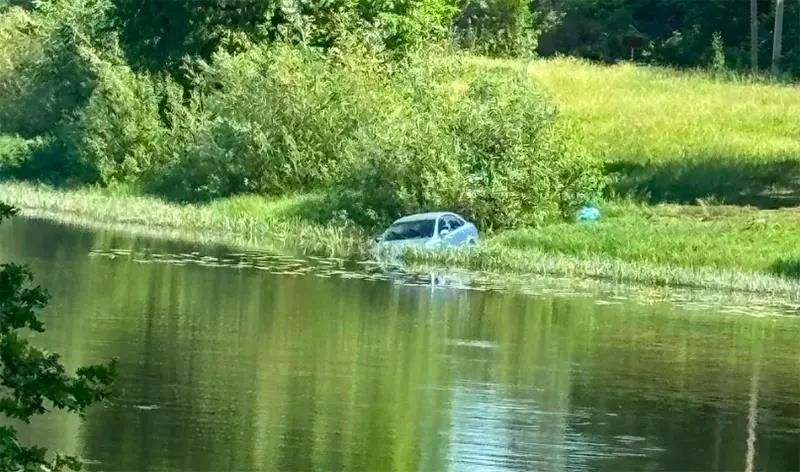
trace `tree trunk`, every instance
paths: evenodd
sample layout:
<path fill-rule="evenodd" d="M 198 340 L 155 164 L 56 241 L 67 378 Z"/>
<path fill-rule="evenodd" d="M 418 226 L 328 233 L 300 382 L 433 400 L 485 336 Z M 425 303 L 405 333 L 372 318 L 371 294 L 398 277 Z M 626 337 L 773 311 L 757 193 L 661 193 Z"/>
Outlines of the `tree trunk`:
<path fill-rule="evenodd" d="M 750 42 L 751 66 L 753 73 L 757 73 L 758 69 L 758 17 L 757 0 L 750 0 Z"/>
<path fill-rule="evenodd" d="M 777 75 L 780 70 L 780 64 L 783 22 L 784 4 L 784 0 L 776 0 L 775 9 L 774 38 L 773 36 L 772 67 L 772 74 Z"/>

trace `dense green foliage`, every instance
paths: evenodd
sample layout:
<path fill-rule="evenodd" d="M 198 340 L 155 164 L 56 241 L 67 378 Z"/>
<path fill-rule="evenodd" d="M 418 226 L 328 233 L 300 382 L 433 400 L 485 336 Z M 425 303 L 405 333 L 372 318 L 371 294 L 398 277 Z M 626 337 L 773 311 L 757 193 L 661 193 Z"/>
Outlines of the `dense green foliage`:
<path fill-rule="evenodd" d="M 539 31 L 534 23 L 531 9 L 527 0 L 471 0 L 466 5 L 454 20 L 454 34 L 460 45 L 479 52 L 491 55 L 515 55 L 522 56 L 531 54 L 536 46 Z"/>
<path fill-rule="evenodd" d="M 750 7 L 748 1 L 713 0 L 694 1 L 676 0 L 534 0 L 535 10 L 555 16 L 559 21 L 540 35 L 537 50 L 542 55 L 565 54 L 606 61 L 631 60 L 682 67 L 699 67 L 712 66 L 714 62 L 714 37 L 718 32 L 727 67 L 746 71 L 750 66 Z M 795 75 L 800 73 L 800 6 L 797 2 L 786 2 L 783 28 L 782 69 Z M 759 65 L 762 70 L 769 69 L 772 50 L 775 0 L 757 0 Z"/>
<path fill-rule="evenodd" d="M 337 2 L 321 7 L 254 2 L 233 8 L 222 1 L 203 3 L 197 12 L 167 3 L 135 10 L 132 2 L 96 0 L 55 0 L 37 3 L 33 10 L 10 9 L 0 21 L 0 32 L 13 43 L 32 47 L 9 47 L 0 74 L 3 86 L 0 132 L 38 140 L 36 147 L 19 140 L 4 168 L 14 176 L 59 182 L 130 186 L 182 201 L 204 200 L 242 193 L 278 196 L 303 190 L 328 193 L 326 218 L 342 214 L 362 225 L 383 224 L 403 213 L 443 207 L 455 208 L 485 226 L 523 226 L 555 219 L 598 193 L 603 184 L 599 163 L 574 143 L 571 130 L 519 66 L 480 70 L 474 58 L 442 42 L 456 9 L 446 1 Z M 525 3 L 497 1 L 466 6 L 456 23 L 462 39 L 471 37 L 469 47 L 493 54 L 519 54 L 533 47 L 532 18 Z M 20 150 L 31 149 L 29 159 L 19 159 Z"/>
<path fill-rule="evenodd" d="M 105 365 L 94 365 L 78 369 L 75 376 L 69 375 L 61 364 L 58 355 L 33 346 L 21 335 L 24 331 L 43 332 L 44 326 L 37 313 L 47 305 L 49 296 L 41 287 L 31 285 L 34 277 L 25 266 L 5 262 L 0 267 L 0 382 L 5 395 L 0 400 L 0 412 L 8 419 L 29 422 L 32 417 L 46 413 L 48 407 L 82 414 L 86 407 L 109 398 L 115 374 L 115 362 Z M 61 470 L 66 467 L 78 470 L 81 464 L 77 458 L 57 455 L 53 458 L 46 457 L 46 450 L 37 446 L 27 447 L 18 443 L 15 429 L 11 426 L 2 426 L 0 430 L 0 470 L 5 471 Z M 0 221 L 15 214 L 18 210 L 0 202 Z"/>
<path fill-rule="evenodd" d="M 568 138 L 572 133 L 558 121 L 555 111 L 531 86 L 523 71 L 515 67 L 488 69 L 461 62 L 455 72 L 472 79 L 426 87 L 391 113 L 401 119 L 386 127 L 396 131 L 390 134 L 370 129 L 367 139 L 357 145 L 366 159 L 356 172 L 345 176 L 338 193 L 345 208 L 361 210 L 367 215 L 397 215 L 426 208 L 454 208 L 483 226 L 512 227 L 537 224 L 569 211 L 599 190 L 602 183 L 598 162 L 582 152 L 575 142 Z M 395 82 L 403 88 L 405 80 L 420 82 L 421 73 Z M 446 77 L 446 72 L 437 72 L 431 77 Z M 469 74 L 463 74 L 463 66 L 468 66 Z"/>
<path fill-rule="evenodd" d="M 377 43 L 390 49 L 399 50 L 445 35 L 449 19 L 453 15 L 457 2 L 450 0 L 401 0 L 388 2 L 363 0 L 336 0 L 327 2 L 242 0 L 213 0 L 196 3 L 184 2 L 141 2 L 137 0 L 113 0 L 114 7 L 113 24 L 120 32 L 126 56 L 134 67 L 155 71 L 167 70 L 181 75 L 181 68 L 187 65 L 184 58 L 207 59 L 221 48 L 229 52 L 239 51 L 250 42 L 270 42 L 279 38 L 301 41 L 312 46 L 331 47 L 342 34 L 355 27 L 363 28 L 371 33 Z"/>
<path fill-rule="evenodd" d="M 707 1 L 659 0 L 413 0 L 382 2 L 363 0 L 340 0 L 329 2 L 277 2 L 212 0 L 190 8 L 179 2 L 151 2 L 146 5 L 136 0 L 113 0 L 116 7 L 115 23 L 121 31 L 128 58 L 135 67 L 141 65 L 156 70 L 178 70 L 185 54 L 207 57 L 222 44 L 235 48 L 242 36 L 259 41 L 285 35 L 304 38 L 317 45 L 329 46 L 341 32 L 357 24 L 368 27 L 375 37 L 394 50 L 444 35 L 449 27 L 461 45 L 489 54 L 528 54 L 535 50 L 542 55 L 566 54 L 607 61 L 630 59 L 677 66 L 708 66 L 714 63 L 713 39 L 716 33 L 728 67 L 747 69 L 750 63 L 750 7 L 748 1 L 711 0 Z M 800 70 L 800 23 L 796 19 L 800 13 L 800 3 L 786 2 L 782 67 L 796 75 Z M 759 61 L 762 70 L 770 66 L 775 0 L 758 0 L 757 7 Z"/>

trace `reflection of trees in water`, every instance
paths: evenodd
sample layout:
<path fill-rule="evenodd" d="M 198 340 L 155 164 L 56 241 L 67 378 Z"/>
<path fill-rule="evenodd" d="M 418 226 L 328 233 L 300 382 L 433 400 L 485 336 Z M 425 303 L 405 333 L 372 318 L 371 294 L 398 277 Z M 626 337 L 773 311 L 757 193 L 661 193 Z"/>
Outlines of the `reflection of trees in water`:
<path fill-rule="evenodd" d="M 747 443 L 747 453 L 745 461 L 745 472 L 753 472 L 755 464 L 755 445 L 757 430 L 758 397 L 760 374 L 760 363 L 761 359 L 759 358 L 754 365 L 751 383 L 750 400 L 748 412 Z"/>
<path fill-rule="evenodd" d="M 89 262 L 85 257 L 97 238 L 97 234 L 86 231 L 77 231 L 45 222 L 18 217 L 5 221 L 0 227 L 0 252 L 3 256 L 3 262 L 9 260 L 29 264 L 34 274 L 35 283 L 47 289 L 53 298 L 41 316 L 46 328 L 46 333 L 31 333 L 29 339 L 37 346 L 52 349 L 60 354 L 62 363 L 69 369 L 88 364 L 84 324 L 90 315 L 84 311 L 77 311 L 74 295 L 85 288 L 84 281 L 71 274 L 84 272 Z M 34 419 L 30 425 L 21 424 L 15 425 L 20 431 L 19 438 L 23 444 L 35 444 L 70 454 L 79 453 L 80 445 L 77 440 L 80 420 L 77 416 L 61 412 L 54 412 Z M 107 360 L 94 358 L 98 361 Z"/>
<path fill-rule="evenodd" d="M 681 320 L 657 323 L 620 308 L 596 309 L 591 302 L 539 300 L 508 294 L 455 292 L 439 298 L 406 287 L 377 289 L 371 282 L 305 277 L 263 277 L 251 273 L 175 267 L 164 273 L 130 273 L 124 278 L 148 285 L 124 289 L 131 294 L 159 292 L 145 312 L 154 313 L 149 345 L 141 333 L 135 364 L 148 364 L 130 383 L 149 381 L 149 398 L 142 392 L 142 403 L 164 401 L 165 410 L 111 414 L 90 441 L 99 452 L 110 444 L 139 444 L 139 449 L 122 456 L 128 465 L 141 454 L 171 458 L 149 467 L 209 470 L 211 461 L 223 468 L 235 465 L 241 470 L 441 470 L 449 461 L 471 457 L 460 446 L 472 444 L 472 458 L 482 450 L 473 447 L 495 442 L 509 465 L 536 464 L 551 469 L 609 466 L 638 469 L 649 463 L 679 469 L 692 464 L 717 465 L 716 471 L 743 467 L 746 450 L 747 399 L 742 388 L 750 361 L 743 352 L 749 341 L 720 346 L 719 336 L 701 326 L 680 327 Z M 788 443 L 759 437 L 757 460 L 779 465 Z M 147 429 L 126 435 L 110 438 L 109 431 L 129 431 L 147 419 Z M 638 453 L 647 457 L 596 458 L 598 453 Z M 142 322 L 130 324 L 134 333 L 149 332 Z M 146 306 L 145 302 L 127 299 L 127 306 Z M 725 363 L 723 357 L 740 359 Z"/>
<path fill-rule="evenodd" d="M 436 387 L 447 383 L 447 369 L 442 364 L 441 330 L 449 313 L 433 313 L 427 300 L 401 290 L 379 289 L 373 283 L 331 279 L 298 278 L 278 283 L 272 302 L 271 330 L 261 344 L 260 362 L 269 368 L 259 371 L 259 403 L 273 407 L 259 410 L 259 439 L 256 453 L 262 470 L 441 470 L 441 438 L 437 433 L 445 428 L 442 415 L 436 413 L 447 396 Z"/>
<path fill-rule="evenodd" d="M 428 302 L 410 294 L 390 290 L 374 291 L 374 284 L 303 277 L 275 277 L 256 272 L 145 264 L 122 263 L 124 277 L 99 283 L 105 295 L 91 302 L 111 307 L 118 303 L 128 308 L 110 318 L 94 320 L 97 338 L 109 340 L 97 348 L 105 355 L 121 355 L 126 394 L 118 408 L 94 412 L 84 428 L 87 456 L 107 464 L 104 470 L 304 470 L 309 467 L 381 470 L 440 469 L 444 416 L 433 414 L 448 396 L 434 386 L 446 383 L 447 369 L 441 369 L 441 332 L 453 310 L 430 315 L 428 328 L 419 330 Z M 161 405 L 162 409 L 141 411 L 132 408 L 134 404 Z"/>
<path fill-rule="evenodd" d="M 461 338 L 475 336 L 493 341 L 495 348 L 468 354 L 472 361 L 463 364 L 458 374 L 459 386 L 452 402 L 451 419 L 452 423 L 450 460 L 476 470 L 528 470 L 532 468 L 546 470 L 564 470 L 570 455 L 579 454 L 584 446 L 568 429 L 569 399 L 574 325 L 570 322 L 565 302 L 548 299 L 533 301 L 528 297 L 504 294 L 487 294 L 479 298 L 481 310 L 473 314 L 470 328 L 455 334 Z M 474 362 L 476 357 L 484 362 Z"/>
<path fill-rule="evenodd" d="M 4 224 L 0 234 L 8 233 L 9 237 L 3 237 L 3 251 L 7 254 L 14 254 L 15 260 L 25 263 L 30 263 L 37 280 L 48 277 L 48 272 L 55 271 L 70 271 L 69 266 L 57 265 L 53 262 L 68 260 L 75 261 L 85 256 L 92 248 L 99 234 L 91 232 L 54 224 L 43 220 L 37 220 L 18 217 L 9 220 Z M 59 290 L 55 285 L 52 290 Z"/>
<path fill-rule="evenodd" d="M 131 265 L 134 269 L 110 291 L 117 300 L 125 300 L 123 312 L 117 311 L 113 317 L 95 320 L 106 330 L 101 350 L 120 356 L 121 383 L 125 388 L 123 396 L 115 408 L 95 410 L 86 423 L 83 431 L 87 457 L 102 461 L 104 470 L 253 470 L 250 453 L 253 439 L 254 383 L 252 373 L 255 361 L 253 346 L 242 343 L 247 327 L 237 323 L 235 314 L 226 318 L 225 312 L 236 313 L 250 290 L 257 289 L 255 284 L 208 269 Z M 159 408 L 141 410 L 134 407 L 152 405 Z M 109 311 L 115 308 L 113 303 L 107 303 Z"/>
<path fill-rule="evenodd" d="M 796 470 L 800 468 L 797 444 L 800 431 L 789 432 L 782 423 L 798 420 L 796 393 L 800 387 L 800 380 L 786 357 L 797 357 L 797 348 L 790 340 L 794 331 L 777 329 L 772 320 L 746 317 L 718 317 L 713 324 L 686 317 L 655 319 L 651 316 L 639 314 L 635 323 L 620 331 L 592 329 L 591 349 L 578 361 L 585 367 L 575 371 L 572 400 L 574 409 L 590 413 L 588 420 L 581 422 L 574 418 L 575 428 L 596 440 L 616 438 L 619 452 L 635 452 L 657 447 L 643 458 L 614 458 L 607 461 L 609 470 L 654 468 L 672 470 L 699 469 L 713 471 L 746 470 L 751 459 L 753 470 Z M 595 313 L 596 326 L 606 317 Z"/>

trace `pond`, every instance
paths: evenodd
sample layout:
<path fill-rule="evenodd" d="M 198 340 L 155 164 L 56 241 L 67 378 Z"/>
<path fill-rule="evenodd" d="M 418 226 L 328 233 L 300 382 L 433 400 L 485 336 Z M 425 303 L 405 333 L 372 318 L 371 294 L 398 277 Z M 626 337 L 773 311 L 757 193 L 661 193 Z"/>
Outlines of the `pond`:
<path fill-rule="evenodd" d="M 689 471 L 797 471 L 800 465 L 800 317 L 771 315 L 745 306 L 733 311 L 714 301 L 686 303 L 540 289 L 500 290 L 469 282 L 447 283 L 448 278 L 403 275 L 333 260 L 303 260 L 267 253 L 240 253 L 221 247 L 201 247 L 72 228 L 43 221 L 16 218 L 0 226 L 0 259 L 28 263 L 54 298 L 43 316 L 48 331 L 34 341 L 59 353 L 71 368 L 117 356 L 120 361 L 120 397 L 112 404 L 91 409 L 84 420 L 65 414 L 50 415 L 21 430 L 22 439 L 85 457 L 88 471 L 179 471 Z"/>

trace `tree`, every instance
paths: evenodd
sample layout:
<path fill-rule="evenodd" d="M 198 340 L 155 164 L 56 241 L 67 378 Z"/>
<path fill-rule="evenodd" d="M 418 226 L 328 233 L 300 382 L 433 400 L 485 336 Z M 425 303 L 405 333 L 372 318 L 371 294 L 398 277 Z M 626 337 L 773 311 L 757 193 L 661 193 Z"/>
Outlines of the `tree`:
<path fill-rule="evenodd" d="M 22 335 L 22 331 L 29 330 L 40 333 L 44 331 L 44 326 L 37 313 L 47 305 L 50 296 L 42 287 L 32 285 L 33 277 L 27 266 L 11 263 L 0 264 L 0 384 L 2 391 L 0 398 L 0 412 L 10 419 L 28 422 L 32 417 L 46 413 L 48 406 L 82 415 L 90 405 L 107 399 L 113 394 L 112 389 L 116 375 L 116 359 L 105 365 L 95 365 L 79 368 L 74 376 L 68 374 L 59 360 L 59 355 L 32 346 Z M 78 458 L 57 454 L 51 459 L 46 458 L 46 449 L 35 446 L 23 446 L 17 441 L 15 428 L 9 426 L 0 426 L 0 472 L 25 472 L 37 470 L 59 471 L 65 468 L 80 470 L 81 464 Z M 0 221 L 16 214 L 18 210 L 0 202 Z"/>
<path fill-rule="evenodd" d="M 286 37 L 315 46 L 330 47 L 342 32 L 366 28 L 382 39 L 386 48 L 393 50 L 401 49 L 411 42 L 424 42 L 431 36 L 446 30 L 458 4 L 458 0 L 397 0 L 389 2 L 374 0 L 333 0 L 322 2 L 303 0 L 202 0 L 192 1 L 156 0 L 144 2 L 140 0 L 109 0 L 112 4 L 111 23 L 120 33 L 121 43 L 129 63 L 135 70 L 168 71 L 181 80 L 192 59 L 208 60 L 214 52 L 223 49 L 229 52 L 237 52 L 253 42 L 270 42 L 280 37 Z"/>
<path fill-rule="evenodd" d="M 773 41 L 772 62 L 772 74 L 777 75 L 780 70 L 780 62 L 782 45 L 783 25 L 784 0 L 776 0 L 775 7 L 775 16 Z"/>
<path fill-rule="evenodd" d="M 758 17 L 757 0 L 750 0 L 750 42 L 751 64 L 752 73 L 758 72 Z"/>
<path fill-rule="evenodd" d="M 454 21 L 456 37 L 461 46 L 481 53 L 496 56 L 515 56 L 532 54 L 536 46 L 537 32 L 534 28 L 534 17 L 531 10 L 531 2 L 524 0 L 469 0 Z"/>

